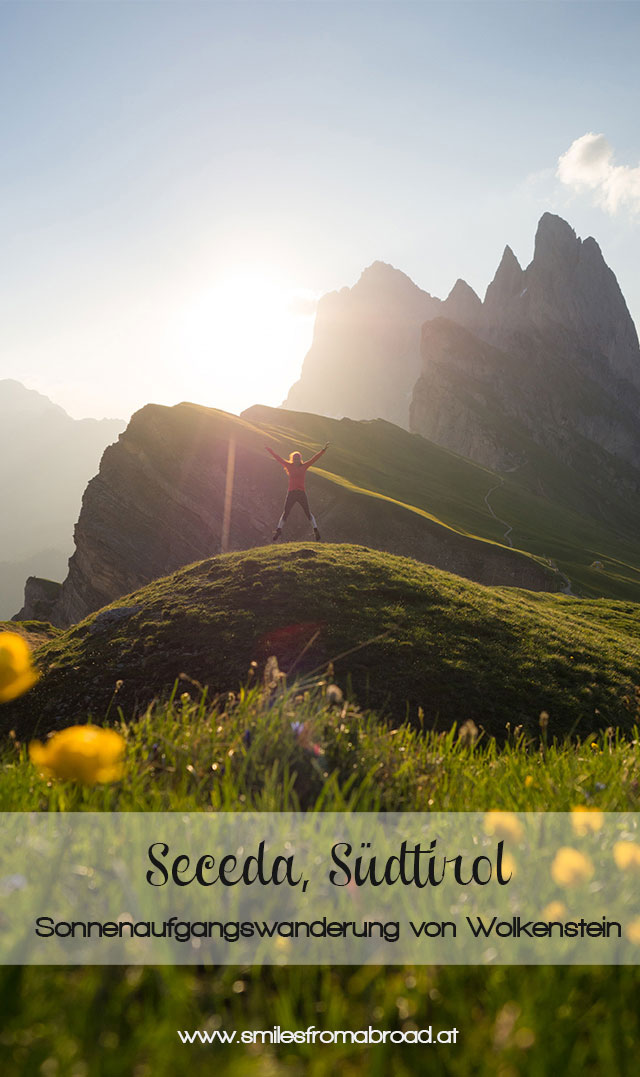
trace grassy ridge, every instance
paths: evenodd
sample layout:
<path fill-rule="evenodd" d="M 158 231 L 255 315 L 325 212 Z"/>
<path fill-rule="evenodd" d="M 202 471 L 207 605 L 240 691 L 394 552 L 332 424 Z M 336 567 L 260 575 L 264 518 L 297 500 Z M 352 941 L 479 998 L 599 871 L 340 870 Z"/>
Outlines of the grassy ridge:
<path fill-rule="evenodd" d="M 196 563 L 129 595 L 44 644 L 36 654 L 44 676 L 30 695 L 2 709 L 3 729 L 41 733 L 90 713 L 103 715 L 121 679 L 120 700 L 129 711 L 170 688 L 182 672 L 214 691 L 237 690 L 253 660 L 261 661 L 274 653 L 286 673 L 323 669 L 330 660 L 361 704 L 425 727 L 447 728 L 470 718 L 494 735 L 503 736 L 507 724 L 535 730 L 541 710 L 548 711 L 558 734 L 633 724 L 632 701 L 639 668 L 640 624 L 634 604 L 484 587 L 404 558 L 349 545 L 288 544 L 221 556 Z"/>
<path fill-rule="evenodd" d="M 612 485 L 604 488 L 593 479 L 593 463 L 586 454 L 579 471 L 564 464 L 520 432 L 516 432 L 522 463 L 518 469 L 503 476 L 381 420 L 366 421 L 340 420 L 258 406 L 243 413 L 247 420 L 275 436 L 288 450 L 298 447 L 313 449 L 329 439 L 332 451 L 320 462 L 325 475 L 421 511 L 457 532 L 504 544 L 505 525 L 493 517 L 483 499 L 494 488 L 489 503 L 498 517 L 513 528 L 509 536 L 515 548 L 552 561 L 570 578 L 575 593 L 640 601 L 640 503 L 636 497 L 620 496 Z M 616 459 L 615 468 L 623 467 Z"/>

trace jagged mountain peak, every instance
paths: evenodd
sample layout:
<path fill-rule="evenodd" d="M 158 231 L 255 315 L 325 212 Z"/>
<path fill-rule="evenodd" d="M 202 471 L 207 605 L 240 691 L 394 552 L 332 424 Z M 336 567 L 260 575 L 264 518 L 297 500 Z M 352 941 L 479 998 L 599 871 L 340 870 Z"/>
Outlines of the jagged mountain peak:
<path fill-rule="evenodd" d="M 554 355 L 558 375 L 570 366 L 583 377 L 589 376 L 607 393 L 624 400 L 629 383 L 640 390 L 640 352 L 635 328 L 615 277 L 594 238 L 580 239 L 569 223 L 555 213 L 544 212 L 537 225 L 534 256 L 527 268 L 523 268 L 510 245 L 505 246 L 495 275 L 487 289 L 483 303 L 464 279 L 458 279 L 444 302 L 432 296 L 396 267 L 379 259 L 371 263 L 353 286 L 327 295 L 318 305 L 312 346 L 305 359 L 300 379 L 290 390 L 285 406 L 293 409 L 361 419 L 381 417 L 408 427 L 410 402 L 420 370 L 420 326 L 442 315 L 507 354 L 514 349 L 534 357 L 542 352 Z"/>
<path fill-rule="evenodd" d="M 482 301 L 470 285 L 459 277 L 442 305 L 442 315 L 447 318 L 466 326 L 475 326 L 482 316 Z"/>
<path fill-rule="evenodd" d="M 568 241 L 576 242 L 578 237 L 572 226 L 563 218 L 546 210 L 539 219 L 536 232 L 536 241 L 545 239 L 549 237 L 554 237 Z"/>
<path fill-rule="evenodd" d="M 462 278 L 458 278 L 455 283 L 448 296 L 446 302 L 455 299 L 468 299 L 475 303 L 481 304 L 481 300 L 472 287 Z"/>
<path fill-rule="evenodd" d="M 519 294 L 523 288 L 524 272 L 511 247 L 507 245 L 504 250 L 501 260 L 495 275 L 486 292 L 484 304 L 485 311 L 490 318 L 506 307 L 513 297 Z"/>
<path fill-rule="evenodd" d="M 381 293 L 388 295 L 403 293 L 410 294 L 419 294 L 431 298 L 430 294 L 423 291 L 407 274 L 388 263 L 377 260 L 364 269 L 352 291 L 356 293 Z"/>
<path fill-rule="evenodd" d="M 507 244 L 504 249 L 501 260 L 492 283 L 503 280 L 510 280 L 522 274 L 523 270 L 518 260 L 511 247 Z"/>
<path fill-rule="evenodd" d="M 363 270 L 360 279 L 378 277 L 402 272 L 390 263 L 385 262 L 381 260 L 375 260 Z"/>
<path fill-rule="evenodd" d="M 526 297 L 518 316 L 541 332 L 548 333 L 559 328 L 572 333 L 584 351 L 592 355 L 600 370 L 599 379 L 622 378 L 640 388 L 640 352 L 636 330 L 615 275 L 606 262 L 597 241 L 591 237 L 582 240 L 568 223 L 554 214 L 545 213 L 540 220 L 536 235 L 534 258 L 525 273 Z"/>
<path fill-rule="evenodd" d="M 550 265 L 555 268 L 574 266 L 580 258 L 582 240 L 578 238 L 573 228 L 562 218 L 546 211 L 541 217 L 537 227 L 532 265 Z"/>
<path fill-rule="evenodd" d="M 546 273 L 559 274 L 569 274 L 573 288 L 583 288 L 589 274 L 597 274 L 602 278 L 601 283 L 611 290 L 620 291 L 615 276 L 606 263 L 600 247 L 596 240 L 591 236 L 581 239 L 569 223 L 557 215 L 546 212 L 541 217 L 537 227 L 533 259 L 526 271 L 528 277 L 532 278 Z"/>

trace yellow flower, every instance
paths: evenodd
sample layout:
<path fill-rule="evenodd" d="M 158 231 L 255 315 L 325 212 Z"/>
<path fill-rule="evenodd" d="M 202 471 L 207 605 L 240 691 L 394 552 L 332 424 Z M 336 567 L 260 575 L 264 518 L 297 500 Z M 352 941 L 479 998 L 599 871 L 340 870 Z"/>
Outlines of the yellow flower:
<path fill-rule="evenodd" d="M 515 877 L 518 873 L 517 864 L 513 856 L 507 851 L 503 853 L 502 862 L 502 871 L 505 878 Z"/>
<path fill-rule="evenodd" d="M 122 736 L 113 730 L 89 725 L 69 727 L 53 735 L 44 745 L 36 740 L 29 745 L 29 758 L 44 776 L 77 781 L 87 784 L 104 783 L 118 780 L 122 774 L 122 757 L 124 753 L 125 742 Z"/>
<path fill-rule="evenodd" d="M 561 847 L 554 858 L 551 868 L 551 876 L 557 884 L 563 886 L 569 886 L 578 885 L 591 879 L 594 873 L 594 867 L 589 857 L 574 848 L 568 847 Z"/>
<path fill-rule="evenodd" d="M 583 837 L 590 833 L 596 833 L 602 828 L 604 820 L 603 812 L 598 809 L 585 806 L 577 806 L 572 808 L 572 823 L 574 831 L 577 836 Z"/>
<path fill-rule="evenodd" d="M 561 920 L 566 914 L 567 910 L 565 905 L 560 901 L 555 900 L 549 903 L 542 912 L 542 919 L 549 921 Z"/>
<path fill-rule="evenodd" d="M 531 787 L 534 783 L 534 779 L 532 775 L 528 775 L 525 777 L 524 784 L 525 788 L 527 788 Z"/>
<path fill-rule="evenodd" d="M 38 678 L 32 666 L 30 648 L 25 639 L 17 633 L 7 631 L 0 633 L 0 702 L 9 702 L 21 695 L 33 686 Z"/>
<path fill-rule="evenodd" d="M 523 829 L 522 825 L 515 814 L 510 812 L 490 811 L 485 814 L 484 823 L 485 832 L 489 835 L 494 835 L 503 838 L 510 838 L 517 841 L 523 834 Z"/>
<path fill-rule="evenodd" d="M 629 923 L 626 930 L 627 936 L 632 943 L 636 944 L 640 944 L 640 917 L 637 917 Z"/>
<path fill-rule="evenodd" d="M 614 859 L 617 867 L 623 871 L 636 871 L 640 869 L 640 846 L 636 843 L 632 841 L 620 841 L 615 844 L 613 848 Z"/>

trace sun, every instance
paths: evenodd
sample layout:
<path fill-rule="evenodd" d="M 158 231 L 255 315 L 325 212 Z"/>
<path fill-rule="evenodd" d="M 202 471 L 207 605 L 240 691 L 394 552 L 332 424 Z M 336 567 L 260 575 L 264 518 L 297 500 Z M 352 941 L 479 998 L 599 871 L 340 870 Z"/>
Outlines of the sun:
<path fill-rule="evenodd" d="M 267 269 L 241 268 L 221 278 L 190 298 L 178 312 L 174 325 L 174 354 L 181 367 L 184 381 L 199 402 L 237 413 L 255 402 L 276 405 L 282 402 L 292 384 L 299 376 L 303 358 L 310 345 L 313 326 L 313 295 L 280 279 Z"/>

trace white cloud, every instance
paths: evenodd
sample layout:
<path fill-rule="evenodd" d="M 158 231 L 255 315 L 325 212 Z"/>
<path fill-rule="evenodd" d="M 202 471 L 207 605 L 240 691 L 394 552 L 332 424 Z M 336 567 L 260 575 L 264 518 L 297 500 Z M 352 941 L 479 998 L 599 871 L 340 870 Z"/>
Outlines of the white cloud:
<path fill-rule="evenodd" d="M 634 212 L 640 212 L 640 166 L 633 167 L 614 164 L 614 150 L 604 135 L 589 132 L 574 141 L 566 152 L 558 160 L 557 176 L 563 184 L 578 192 L 592 191 L 597 204 L 612 215 L 622 208 L 628 208 Z"/>

